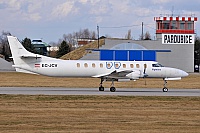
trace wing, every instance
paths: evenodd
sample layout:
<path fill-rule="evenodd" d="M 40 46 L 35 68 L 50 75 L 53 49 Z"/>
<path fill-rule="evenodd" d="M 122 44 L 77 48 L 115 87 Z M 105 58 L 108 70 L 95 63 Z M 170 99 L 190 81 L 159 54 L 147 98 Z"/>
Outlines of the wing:
<path fill-rule="evenodd" d="M 101 77 L 113 79 L 130 79 L 130 77 L 125 76 L 133 72 L 132 70 L 117 70 L 119 71 L 116 70 L 114 71 L 110 73 L 102 74 L 93 76 L 93 77 L 100 78 Z"/>

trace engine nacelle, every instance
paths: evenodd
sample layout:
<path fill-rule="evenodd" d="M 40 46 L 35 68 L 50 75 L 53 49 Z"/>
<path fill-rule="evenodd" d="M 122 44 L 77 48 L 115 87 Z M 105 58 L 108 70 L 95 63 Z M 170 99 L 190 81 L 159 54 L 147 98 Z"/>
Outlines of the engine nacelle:
<path fill-rule="evenodd" d="M 135 80 L 140 78 L 141 74 L 142 73 L 138 70 L 134 70 L 133 72 L 126 75 L 128 77 L 132 80 Z"/>
<path fill-rule="evenodd" d="M 119 79 L 116 81 L 121 82 L 129 82 L 131 80 L 129 79 Z"/>

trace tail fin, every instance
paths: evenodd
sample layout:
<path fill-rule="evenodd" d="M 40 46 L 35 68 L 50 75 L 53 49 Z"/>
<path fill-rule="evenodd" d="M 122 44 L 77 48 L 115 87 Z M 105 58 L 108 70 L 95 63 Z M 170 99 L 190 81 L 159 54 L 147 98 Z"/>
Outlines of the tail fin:
<path fill-rule="evenodd" d="M 40 62 L 40 59 L 39 58 L 43 57 L 40 55 L 35 54 L 30 52 L 26 50 L 16 37 L 11 36 L 7 36 L 11 51 L 14 64 L 13 66 L 16 70 L 17 72 L 30 73 L 34 74 L 34 73 L 30 71 L 32 70 L 28 70 L 26 69 L 30 67 L 26 67 L 29 66 L 29 63 Z"/>
<path fill-rule="evenodd" d="M 41 61 L 50 61 L 48 60 L 54 61 L 59 59 L 50 58 L 52 57 L 47 57 L 45 56 L 32 53 L 26 50 L 16 37 L 11 36 L 7 36 L 11 51 L 14 63 L 13 67 L 17 70 L 16 71 L 20 72 L 31 73 L 35 73 L 35 72 L 34 68 L 35 64 L 41 63 Z"/>
<path fill-rule="evenodd" d="M 24 58 L 30 57 L 35 58 L 41 58 L 41 56 L 36 54 L 34 54 L 26 50 L 16 37 L 11 36 L 7 36 L 11 51 L 14 63 L 16 66 L 19 65 L 25 64 L 28 62 L 25 62 L 25 60 L 22 59 Z"/>

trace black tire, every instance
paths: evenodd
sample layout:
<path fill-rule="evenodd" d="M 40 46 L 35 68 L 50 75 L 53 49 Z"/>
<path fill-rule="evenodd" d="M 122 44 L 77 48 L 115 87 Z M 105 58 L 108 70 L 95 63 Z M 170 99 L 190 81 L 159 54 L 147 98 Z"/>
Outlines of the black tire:
<path fill-rule="evenodd" d="M 163 90 L 163 92 L 168 92 L 168 88 L 164 87 Z"/>
<path fill-rule="evenodd" d="M 111 87 L 110 90 L 111 92 L 115 92 L 116 90 L 116 88 L 115 87 Z"/>
<path fill-rule="evenodd" d="M 99 91 L 104 91 L 104 87 L 102 86 L 100 86 L 99 89 Z"/>

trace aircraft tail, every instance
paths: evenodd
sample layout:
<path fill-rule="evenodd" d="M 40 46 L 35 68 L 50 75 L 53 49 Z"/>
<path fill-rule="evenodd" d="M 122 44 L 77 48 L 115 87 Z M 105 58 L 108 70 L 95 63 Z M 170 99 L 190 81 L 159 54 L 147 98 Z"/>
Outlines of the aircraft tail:
<path fill-rule="evenodd" d="M 24 70 L 20 67 L 26 65 L 27 65 L 31 62 L 39 62 L 41 57 L 43 56 L 36 54 L 30 52 L 26 50 L 16 37 L 11 36 L 7 36 L 11 51 L 14 64 L 13 67 L 15 67 L 16 71 L 21 72 L 26 72 L 26 70 Z"/>
<path fill-rule="evenodd" d="M 13 60 L 15 65 L 20 65 L 25 64 L 25 61 L 21 58 L 25 57 L 24 58 L 27 56 L 36 56 L 36 54 L 34 54 L 26 50 L 16 37 L 11 36 L 7 36 L 11 51 Z"/>

